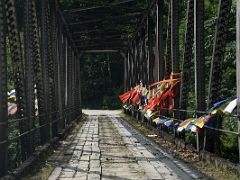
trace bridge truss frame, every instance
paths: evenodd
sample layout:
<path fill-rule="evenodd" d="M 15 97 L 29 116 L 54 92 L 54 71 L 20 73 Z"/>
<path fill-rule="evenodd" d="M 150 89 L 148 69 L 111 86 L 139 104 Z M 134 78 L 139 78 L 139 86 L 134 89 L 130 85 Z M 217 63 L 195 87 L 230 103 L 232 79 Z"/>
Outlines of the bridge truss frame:
<path fill-rule="evenodd" d="M 146 10 L 130 7 L 127 3 L 133 3 L 137 0 L 128 0 L 113 4 L 105 5 L 97 5 L 92 2 L 92 6 L 75 9 L 62 10 L 57 1 L 43 0 L 39 1 L 31 0 L 24 0 L 24 6 L 17 4 L 15 0 L 0 0 L 0 133 L 0 177 L 7 174 L 8 166 L 8 160 L 7 156 L 8 145 L 13 142 L 20 141 L 22 163 L 33 156 L 36 146 L 36 131 L 39 136 L 40 144 L 44 145 L 49 142 L 72 124 L 81 114 L 81 104 L 80 57 L 83 52 L 91 53 L 100 52 L 119 52 L 123 55 L 125 71 L 124 78 L 125 91 L 142 81 L 144 85 L 170 77 L 171 73 L 181 74 L 182 83 L 180 91 L 180 99 L 175 102 L 175 108 L 185 110 L 187 107 L 190 83 L 190 70 L 194 58 L 195 82 L 195 103 L 196 111 L 204 111 L 219 99 L 219 95 L 222 78 L 222 65 L 226 43 L 226 36 L 232 1 L 228 0 L 219 0 L 219 6 L 212 58 L 208 94 L 205 89 L 205 79 L 204 34 L 204 0 L 188 0 L 187 18 L 185 36 L 183 64 L 183 71 L 180 73 L 179 50 L 179 0 L 168 0 L 168 23 L 164 25 L 164 5 L 167 1 L 161 0 L 151 0 Z M 18 109 L 17 119 L 9 121 L 7 110 L 7 81 L 8 76 L 7 63 L 7 50 L 9 50 L 13 67 L 14 85 L 16 92 Z M 87 19 L 91 15 L 84 12 L 89 11 L 97 11 L 102 8 L 109 8 L 115 6 L 121 6 L 128 13 L 124 16 L 117 15 L 108 19 Z M 240 96 L 240 43 L 240 31 L 239 27 L 240 21 L 240 0 L 237 0 L 237 95 Z M 127 25 L 138 24 L 135 31 L 128 30 L 120 31 L 114 28 L 108 30 L 103 28 L 105 23 L 128 18 Z M 20 134 L 16 137 L 9 138 L 7 128 L 13 124 L 18 124 Z M 24 11 L 23 26 L 19 26 L 17 13 L 19 9 Z M 35 95 L 38 99 L 39 115 L 35 117 Z M 187 117 L 185 113 L 180 113 L 181 118 Z M 238 113 L 240 116 L 240 99 L 238 105 Z M 79 22 L 73 21 L 77 16 Z M 101 43 L 107 40 L 112 40 L 107 43 Z M 239 150 L 240 148 L 240 137 L 239 139 Z M 83 40 L 87 37 L 88 41 Z M 104 36 L 99 38 L 100 34 Z"/>

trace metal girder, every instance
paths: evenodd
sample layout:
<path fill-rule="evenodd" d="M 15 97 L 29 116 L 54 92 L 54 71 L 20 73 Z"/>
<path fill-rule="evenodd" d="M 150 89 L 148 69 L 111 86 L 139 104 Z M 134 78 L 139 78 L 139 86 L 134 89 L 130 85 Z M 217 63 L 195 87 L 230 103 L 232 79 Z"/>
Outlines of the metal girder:
<path fill-rule="evenodd" d="M 124 42 L 128 42 L 128 38 L 123 39 L 125 38 L 92 38 L 90 39 L 78 39 L 74 42 L 78 43 L 76 44 L 81 43 L 92 43 L 90 42 L 99 43 L 103 43 L 107 41 L 111 41 Z"/>
<path fill-rule="evenodd" d="M 129 36 L 129 32 L 130 34 L 134 32 L 132 31 L 123 31 L 121 32 L 117 30 L 111 30 L 105 31 L 102 29 L 93 29 L 95 30 L 83 31 L 73 32 L 73 37 L 76 38 L 79 36 L 90 36 L 94 37 L 96 36 L 98 37 L 104 35 L 116 35 Z"/>
<path fill-rule="evenodd" d="M 90 10 L 108 7 L 111 7 L 119 5 L 128 3 L 136 1 L 137 0 L 123 0 L 123 1 L 112 3 L 111 3 L 107 5 L 103 5 L 95 6 L 91 7 L 81 8 L 66 10 L 64 12 L 72 13 L 76 13 L 77 11 L 77 13 Z"/>
<path fill-rule="evenodd" d="M 24 71 L 24 67 L 23 62 L 21 45 L 20 41 L 19 32 L 17 26 L 16 11 L 15 6 L 15 2 L 14 0 L 10 0 L 6 2 L 7 19 L 7 23 L 9 42 L 11 52 L 11 56 L 13 64 L 14 76 L 14 85 L 15 87 L 17 100 L 16 100 L 18 108 L 17 115 L 18 118 L 25 118 L 26 116 L 26 110 L 27 106 L 26 101 L 26 88 L 24 80 L 25 80 Z M 28 136 L 22 136 L 21 139 L 21 150 L 22 160 L 25 161 L 28 157 L 29 153 L 29 141 Z M 21 134 L 26 132 L 29 131 L 29 128 L 27 120 L 23 120 L 25 121 L 20 121 L 19 127 L 20 131 Z"/>
<path fill-rule="evenodd" d="M 171 47 L 172 57 L 171 55 L 172 63 L 172 72 L 175 73 L 179 73 L 179 1 L 177 0 L 171 0 Z"/>
<path fill-rule="evenodd" d="M 118 34 L 109 35 L 103 34 L 86 35 L 82 35 L 74 36 L 75 40 L 76 38 L 75 42 L 87 41 L 92 40 L 90 41 L 99 40 L 109 40 L 113 39 L 126 40 L 129 38 L 125 36 L 125 38 L 122 34 L 118 33 Z"/>
<path fill-rule="evenodd" d="M 144 12 L 144 9 L 137 9 L 139 8 L 129 10 L 127 9 L 122 9 L 122 8 L 118 6 L 116 9 L 108 9 L 107 11 L 95 12 L 96 11 L 91 12 L 71 14 L 69 14 L 65 12 L 64 15 L 69 23 L 73 23 L 77 21 L 84 21 L 93 20 L 105 17 L 111 17 L 120 16 L 124 16 L 126 14 L 133 14 L 139 12 L 139 13 Z"/>
<path fill-rule="evenodd" d="M 60 8 L 58 3 L 56 2 L 59 2 L 55 0 L 56 4 L 56 11 L 61 20 L 65 27 L 65 30 L 67 34 L 67 36 L 70 40 L 75 52 L 76 52 L 78 51 L 73 40 L 72 36 L 72 32 L 70 32 L 67 21 L 66 20 Z"/>
<path fill-rule="evenodd" d="M 34 20 L 33 7 L 33 2 L 30 0 L 25 0 L 24 9 L 24 49 L 25 71 L 26 81 L 25 83 L 27 96 L 26 101 L 27 106 L 26 111 L 26 117 L 28 117 L 28 123 L 29 129 L 33 129 L 34 126 L 35 128 L 35 118 L 33 118 L 35 114 L 35 102 L 34 87 L 35 83 L 34 78 L 35 80 L 34 73 L 34 51 L 32 47 L 34 39 L 33 34 L 34 28 L 33 24 Z M 34 136 L 34 132 L 30 132 L 28 140 L 29 140 L 28 155 L 29 156 L 33 153 L 35 149 Z"/>
<path fill-rule="evenodd" d="M 77 0 L 77 2 L 82 3 L 95 5 L 97 4 L 101 4 L 98 2 L 91 1 L 83 0 Z"/>
<path fill-rule="evenodd" d="M 238 122 L 238 134 L 240 131 L 240 99 L 240 0 L 237 0 L 236 21 L 236 70 L 237 86 L 237 106 Z M 240 140 L 240 136 L 238 136 L 238 149 L 240 149 Z M 240 150 L 239 151 L 239 163 L 240 161 Z"/>
<path fill-rule="evenodd" d="M 32 23 L 33 29 L 33 43 L 32 48 L 34 51 L 34 73 L 36 86 L 37 92 L 38 102 L 39 114 L 41 115 L 39 118 L 39 124 L 42 125 L 44 124 L 45 120 L 46 120 L 44 115 L 47 113 L 46 110 L 46 99 L 44 89 L 43 76 L 43 72 L 41 58 L 40 41 L 38 27 L 37 17 L 36 6 L 35 1 L 32 1 L 32 7 L 33 25 Z M 45 137 L 45 130 L 46 129 L 42 128 L 40 130 L 40 136 L 41 140 L 39 141 L 43 142 Z"/>
<path fill-rule="evenodd" d="M 171 51 L 171 29 L 172 31 L 171 24 L 171 0 L 168 5 L 168 23 L 166 44 L 165 57 L 165 78 L 168 79 L 170 78 L 170 75 L 172 71 L 172 67 L 171 54 L 172 54 Z"/>
<path fill-rule="evenodd" d="M 57 17 L 56 19 L 57 14 L 56 9 L 56 5 L 55 1 L 49 1 L 49 9 L 50 13 L 49 20 L 49 30 L 50 28 L 49 37 L 50 37 L 49 40 L 48 45 L 49 43 L 48 49 L 49 47 L 49 61 L 48 59 L 49 76 L 50 94 L 49 103 L 51 107 L 51 111 L 49 112 L 56 112 L 58 113 L 53 113 L 49 116 L 51 116 L 52 128 L 52 137 L 56 137 L 58 133 L 58 122 L 60 121 L 53 121 L 57 119 L 58 119 L 59 115 L 57 102 L 58 92 L 56 88 L 57 88 L 57 76 L 58 76 L 56 67 L 57 63 L 57 51 L 56 47 L 57 43 Z"/>
<path fill-rule="evenodd" d="M 130 13 L 118 16 L 114 16 L 103 18 L 94 19 L 83 21 L 78 20 L 80 21 L 78 22 L 69 22 L 69 26 L 78 25 L 83 25 L 95 23 L 101 22 L 102 23 L 103 21 L 116 20 L 116 19 L 118 20 L 124 18 L 135 17 L 143 14 L 141 13 L 143 12 L 137 12 L 133 13 Z M 131 22 L 126 22 L 126 23 L 130 23 Z M 125 23 L 124 21 L 123 22 Z"/>
<path fill-rule="evenodd" d="M 42 122 L 40 122 L 40 125 L 44 125 L 47 124 L 47 125 L 40 129 L 41 133 L 41 144 L 45 144 L 51 137 L 50 138 L 51 134 L 50 123 L 50 118 L 48 113 L 50 108 L 50 104 L 46 101 L 49 99 L 49 86 L 48 81 L 49 73 L 48 68 L 49 50 L 49 46 L 48 42 L 49 36 L 49 29 L 48 14 L 49 16 L 48 10 L 49 12 L 48 5 L 48 0 L 42 0 L 41 3 L 41 29 L 42 27 L 41 34 L 41 61 L 43 77 L 43 85 L 45 101 L 44 103 L 45 105 L 46 114 L 44 114 L 44 117 Z"/>
<path fill-rule="evenodd" d="M 194 0 L 188 0 L 187 19 L 185 35 L 185 40 L 184 55 L 183 59 L 184 59 L 183 65 L 181 86 L 180 99 L 180 108 L 182 109 L 186 109 L 187 107 L 188 98 L 190 82 L 190 69 L 193 56 L 192 50 L 193 48 L 194 27 Z M 186 118 L 186 113 L 183 113 L 181 117 L 182 119 Z"/>
<path fill-rule="evenodd" d="M 158 78 L 156 77 L 158 73 L 158 64 L 156 68 L 155 64 L 155 56 L 154 51 L 155 45 L 156 45 L 154 41 L 155 41 L 155 36 L 154 38 L 155 32 L 155 24 L 153 18 L 150 16 L 148 16 L 148 46 L 149 50 L 148 48 L 149 56 L 149 83 L 157 82 L 157 80 Z"/>
<path fill-rule="evenodd" d="M 1 177 L 7 173 L 8 167 L 8 142 L 7 144 L 8 136 L 8 109 L 7 104 L 8 100 L 7 93 L 7 61 L 6 50 L 7 52 L 6 45 L 6 17 L 5 4 L 5 0 L 0 0 L 0 118 L 0 142 L 4 142 L 5 140 L 5 143 L 0 145 L 0 177 Z"/>
<path fill-rule="evenodd" d="M 90 50 L 84 50 L 80 52 L 85 53 L 117 53 L 121 50 L 111 49 L 104 49 L 106 50 L 101 49 L 103 50 L 99 49 L 94 50 L 88 49 Z"/>
<path fill-rule="evenodd" d="M 211 64 L 211 70 L 209 84 L 209 92 L 208 103 L 208 107 L 210 107 L 216 102 L 221 99 L 220 98 L 220 93 L 222 78 L 222 63 L 224 59 L 224 53 L 226 45 L 228 27 L 230 12 L 231 12 L 231 8 L 232 0 L 221 0 L 219 3 L 219 10 L 216 28 L 214 44 L 213 49 L 213 56 Z"/>
<path fill-rule="evenodd" d="M 195 95 L 196 109 L 200 111 L 204 111 L 206 109 L 205 96 L 205 66 L 204 47 L 204 0 L 195 0 L 194 3 L 194 29 L 195 55 Z"/>
<path fill-rule="evenodd" d="M 72 32 L 77 31 L 85 31 L 95 29 L 109 30 L 120 29 L 123 27 L 123 24 L 119 23 L 118 25 L 118 23 L 116 24 L 112 22 L 112 23 L 107 22 L 103 22 L 99 24 L 96 24 L 94 23 L 82 26 L 73 26 L 70 28 Z M 136 24 L 136 22 L 132 22 L 128 24 L 131 25 L 131 23 L 133 28 Z"/>
<path fill-rule="evenodd" d="M 90 50 L 88 49 L 95 50 L 95 49 L 98 50 L 102 50 L 109 49 L 120 50 L 124 48 L 126 46 L 118 45 L 112 45 L 98 46 L 93 46 L 95 45 L 92 46 L 78 47 L 80 51 L 80 52 L 84 50 Z"/>
<path fill-rule="evenodd" d="M 158 20 L 157 18 L 158 23 L 158 27 L 157 31 L 158 35 L 158 47 L 159 63 L 159 78 L 160 80 L 164 79 L 165 66 L 164 51 L 164 38 L 163 31 L 164 19 L 163 15 L 164 5 L 164 0 L 158 0 L 157 10 Z"/>
<path fill-rule="evenodd" d="M 70 26 L 71 28 L 75 27 L 79 28 L 78 27 L 84 26 L 89 27 L 90 25 L 90 27 L 98 25 L 98 26 L 100 25 L 105 26 L 111 24 L 109 25 L 114 25 L 115 23 L 115 26 L 122 25 L 134 25 L 138 22 L 138 18 L 134 19 L 130 19 L 126 21 L 125 21 L 118 19 L 109 19 L 105 18 L 107 19 L 103 19 L 100 21 L 91 20 L 87 22 L 87 21 L 82 23 L 71 25 Z"/>
<path fill-rule="evenodd" d="M 117 42 L 111 42 L 99 44 L 94 43 L 82 45 L 78 45 L 77 47 L 79 48 L 92 47 L 104 47 L 119 46 L 127 46 L 127 44 L 123 44 L 119 41 L 115 41 Z"/>

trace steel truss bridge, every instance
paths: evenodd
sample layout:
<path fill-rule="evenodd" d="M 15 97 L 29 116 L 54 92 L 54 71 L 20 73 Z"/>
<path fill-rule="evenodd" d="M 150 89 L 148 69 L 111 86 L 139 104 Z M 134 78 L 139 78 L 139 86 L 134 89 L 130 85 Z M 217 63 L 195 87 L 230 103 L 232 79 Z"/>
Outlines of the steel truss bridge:
<path fill-rule="evenodd" d="M 228 30 L 228 22 L 232 4 L 232 0 L 219 0 L 219 10 L 216 21 L 216 26 L 209 81 L 209 89 L 206 93 L 205 83 L 206 79 L 204 48 L 204 0 L 188 0 L 187 3 L 185 35 L 183 59 L 183 69 L 180 73 L 179 26 L 180 8 L 178 0 L 151 0 L 147 2 L 132 0 L 98 1 L 75 0 L 66 5 L 63 0 L 43 0 L 39 1 L 31 0 L 0 0 L 0 163 L 0 176 L 6 175 L 9 169 L 8 162 L 8 148 L 13 144 L 19 143 L 21 161 L 20 166 L 25 162 L 30 160 L 35 153 L 37 146 L 45 145 L 58 137 L 72 125 L 81 115 L 81 100 L 80 63 L 83 53 L 121 53 L 124 60 L 124 80 L 125 90 L 130 89 L 142 80 L 143 84 L 149 84 L 170 77 L 171 73 L 181 74 L 182 81 L 179 99 L 175 101 L 175 109 L 187 109 L 190 84 L 190 69 L 193 68 L 195 73 L 195 95 L 196 111 L 204 111 L 215 102 L 219 100 L 222 77 L 222 67 Z M 240 1 L 238 0 L 237 5 L 236 43 L 237 95 L 240 97 Z M 8 100 L 8 80 L 11 80 L 16 91 L 17 113 L 17 118 L 9 121 L 7 108 Z M 19 129 L 15 137 L 9 137 L 9 129 L 15 125 Z M 39 114 L 35 115 L 35 99 L 37 95 Z M 8 75 L 10 71 L 8 62 L 11 62 L 12 76 Z M 205 101 L 206 94 L 209 99 Z M 165 24 L 164 18 L 168 20 Z"/>

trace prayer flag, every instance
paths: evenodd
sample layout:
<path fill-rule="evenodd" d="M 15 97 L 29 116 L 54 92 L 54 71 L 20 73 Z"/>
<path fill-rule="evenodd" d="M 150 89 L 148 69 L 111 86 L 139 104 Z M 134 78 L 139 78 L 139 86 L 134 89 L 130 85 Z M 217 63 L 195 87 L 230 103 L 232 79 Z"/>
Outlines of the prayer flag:
<path fill-rule="evenodd" d="M 226 107 L 223 112 L 229 114 L 231 114 L 234 109 L 236 108 L 237 104 L 237 99 L 235 99 L 231 101 Z"/>

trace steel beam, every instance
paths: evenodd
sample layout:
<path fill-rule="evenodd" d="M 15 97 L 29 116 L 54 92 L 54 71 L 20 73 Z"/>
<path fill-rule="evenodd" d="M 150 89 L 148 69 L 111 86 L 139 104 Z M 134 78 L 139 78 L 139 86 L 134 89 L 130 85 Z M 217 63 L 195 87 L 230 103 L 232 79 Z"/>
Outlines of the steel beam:
<path fill-rule="evenodd" d="M 238 122 L 238 133 L 240 133 L 240 101 L 240 0 L 237 0 L 237 4 L 236 25 L 236 70 L 237 86 L 237 98 L 238 98 L 237 102 L 237 106 Z M 238 143 L 239 159 L 239 163 L 240 161 L 240 136 L 238 136 Z"/>
<path fill-rule="evenodd" d="M 222 65 L 224 58 L 224 53 L 226 45 L 227 36 L 229 19 L 230 15 L 231 9 L 232 0 L 221 0 L 219 3 L 219 9 L 217 22 L 213 50 L 213 56 L 211 64 L 211 70 L 209 84 L 209 92 L 208 103 L 208 107 L 210 107 L 216 102 L 221 99 L 220 98 L 220 94 L 222 78 Z"/>
<path fill-rule="evenodd" d="M 25 80 L 27 97 L 26 99 L 27 103 L 26 113 L 26 117 L 29 119 L 27 121 L 29 130 L 34 128 L 35 126 L 35 97 L 34 93 L 35 87 L 34 89 L 35 84 L 34 69 L 34 51 L 32 47 L 34 39 L 34 31 L 33 27 L 35 26 L 31 25 L 34 23 L 33 4 L 32 0 L 25 0 L 24 13 L 24 48 L 25 62 L 25 66 L 26 82 Z M 35 150 L 34 132 L 30 132 L 28 136 L 29 144 L 28 150 L 27 153 L 29 157 Z"/>
<path fill-rule="evenodd" d="M 153 48 L 154 58 L 153 75 L 154 82 L 158 82 L 159 80 L 160 67 L 159 64 L 159 22 L 158 20 L 159 16 L 158 1 L 157 1 L 155 6 L 156 12 L 153 16 L 152 19 L 153 17 L 154 27 L 154 32 L 153 36 L 154 34 Z"/>
<path fill-rule="evenodd" d="M 182 109 L 186 109 L 187 107 L 188 98 L 189 92 L 191 71 L 190 70 L 190 69 L 193 56 L 192 50 L 193 52 L 193 47 L 194 27 L 194 0 L 188 0 L 187 19 L 185 35 L 185 41 L 183 62 L 182 79 L 181 83 L 180 102 L 180 108 Z M 182 113 L 182 114 L 181 118 L 184 119 L 186 118 L 186 113 Z"/>
<path fill-rule="evenodd" d="M 0 0 L 0 143 L 1 141 L 0 148 L 0 177 L 4 176 L 7 172 L 8 168 L 8 141 L 7 143 L 8 137 L 8 110 L 7 103 L 8 105 L 7 88 L 7 70 L 6 43 L 6 17 L 5 4 L 5 0 Z"/>
<path fill-rule="evenodd" d="M 49 20 L 48 14 L 49 16 L 48 10 L 49 12 L 48 5 L 48 0 L 42 0 L 41 3 L 41 53 L 42 63 L 43 83 L 45 102 L 44 101 L 45 106 L 46 114 L 44 114 L 44 117 L 40 123 L 41 126 L 44 125 L 40 130 L 42 136 L 41 137 L 41 144 L 44 144 L 49 141 L 51 136 L 50 121 L 50 113 L 49 115 L 50 104 L 47 102 L 49 98 L 49 84 L 48 80 L 49 74 L 48 68 L 49 52 L 49 47 L 48 40 L 49 36 L 48 25 L 49 25 L 48 18 Z"/>
<path fill-rule="evenodd" d="M 58 102 L 58 93 L 57 89 L 58 87 L 57 82 L 58 84 L 58 77 L 57 79 L 58 74 L 57 69 L 57 23 L 57 17 L 56 6 L 55 1 L 49 1 L 49 9 L 50 13 L 49 22 L 49 30 L 50 28 L 49 36 L 50 34 L 49 42 L 49 46 L 48 46 L 50 51 L 49 56 L 49 75 L 50 95 L 49 101 L 50 100 L 51 100 L 51 115 L 52 131 L 52 137 L 56 137 L 58 133 L 59 122 L 58 117 L 59 119 Z M 56 112 L 54 113 L 52 113 L 52 112 Z"/>
<path fill-rule="evenodd" d="M 171 56 L 172 62 L 172 72 L 175 73 L 179 73 L 179 1 L 177 0 L 171 0 L 171 46 L 172 58 Z"/>
<path fill-rule="evenodd" d="M 111 49 L 101 50 L 95 49 L 97 50 L 84 50 L 80 52 L 85 53 L 118 53 L 119 51 L 120 50 Z"/>
<path fill-rule="evenodd" d="M 194 46 L 195 52 L 195 97 L 196 109 L 200 111 L 204 111 L 206 109 L 205 96 L 205 65 L 204 46 L 204 0 L 194 0 L 194 36 L 195 48 Z"/>
<path fill-rule="evenodd" d="M 108 21 L 125 18 L 128 18 L 137 16 L 142 15 L 142 12 L 137 12 L 133 13 L 130 13 L 122 15 L 116 16 L 112 16 L 108 18 L 101 18 L 88 20 L 84 21 L 75 22 L 71 22 L 70 21 L 69 26 L 82 25 L 90 24 L 94 23 L 95 24 L 99 22 L 102 23 L 104 21 Z"/>
<path fill-rule="evenodd" d="M 172 69 L 172 73 L 174 74 L 178 74 L 179 72 L 179 35 L 179 0 L 171 0 L 171 51 Z M 179 108 L 179 98 L 178 95 L 175 99 L 174 97 L 174 108 L 177 109 Z M 178 116 L 176 117 L 179 118 L 179 114 L 177 111 L 174 115 Z M 180 91 L 180 89 L 179 89 L 175 91 Z"/>
<path fill-rule="evenodd" d="M 164 19 L 163 15 L 164 7 L 164 0 L 158 0 L 157 9 L 157 27 L 158 39 L 157 37 L 158 53 L 157 51 L 159 62 L 159 78 L 160 80 L 164 79 L 165 71 L 165 67 L 164 50 L 164 37 L 163 33 Z"/>
<path fill-rule="evenodd" d="M 17 26 L 16 11 L 15 6 L 15 2 L 14 0 L 10 0 L 6 2 L 7 19 L 7 23 L 9 42 L 11 53 L 11 58 L 13 63 L 14 77 L 14 85 L 15 87 L 17 100 L 16 100 L 18 108 L 17 115 L 18 118 L 25 118 L 26 116 L 26 106 L 27 108 L 26 99 L 26 88 L 25 84 L 24 67 L 22 55 L 22 50 L 20 40 L 19 32 Z M 27 135 L 25 136 L 21 136 L 21 155 L 22 161 L 25 161 L 28 157 L 29 140 Z M 19 122 L 20 132 L 21 134 L 25 133 L 29 131 L 29 128 L 27 120 L 24 120 Z"/>
<path fill-rule="evenodd" d="M 165 77 L 166 79 L 170 78 L 170 75 L 172 71 L 172 64 L 171 55 L 172 57 L 171 48 L 171 33 L 172 35 L 171 30 L 172 29 L 171 26 L 171 1 L 169 1 L 168 6 L 168 18 L 167 35 L 166 43 L 165 58 Z"/>
<path fill-rule="evenodd" d="M 123 1 L 112 3 L 111 3 L 107 5 L 91 6 L 93 7 L 80 8 L 68 10 L 63 11 L 65 12 L 72 13 L 77 13 L 90 10 L 94 10 L 102 8 L 111 7 L 119 5 L 128 3 L 136 1 L 137 0 L 123 0 Z"/>

